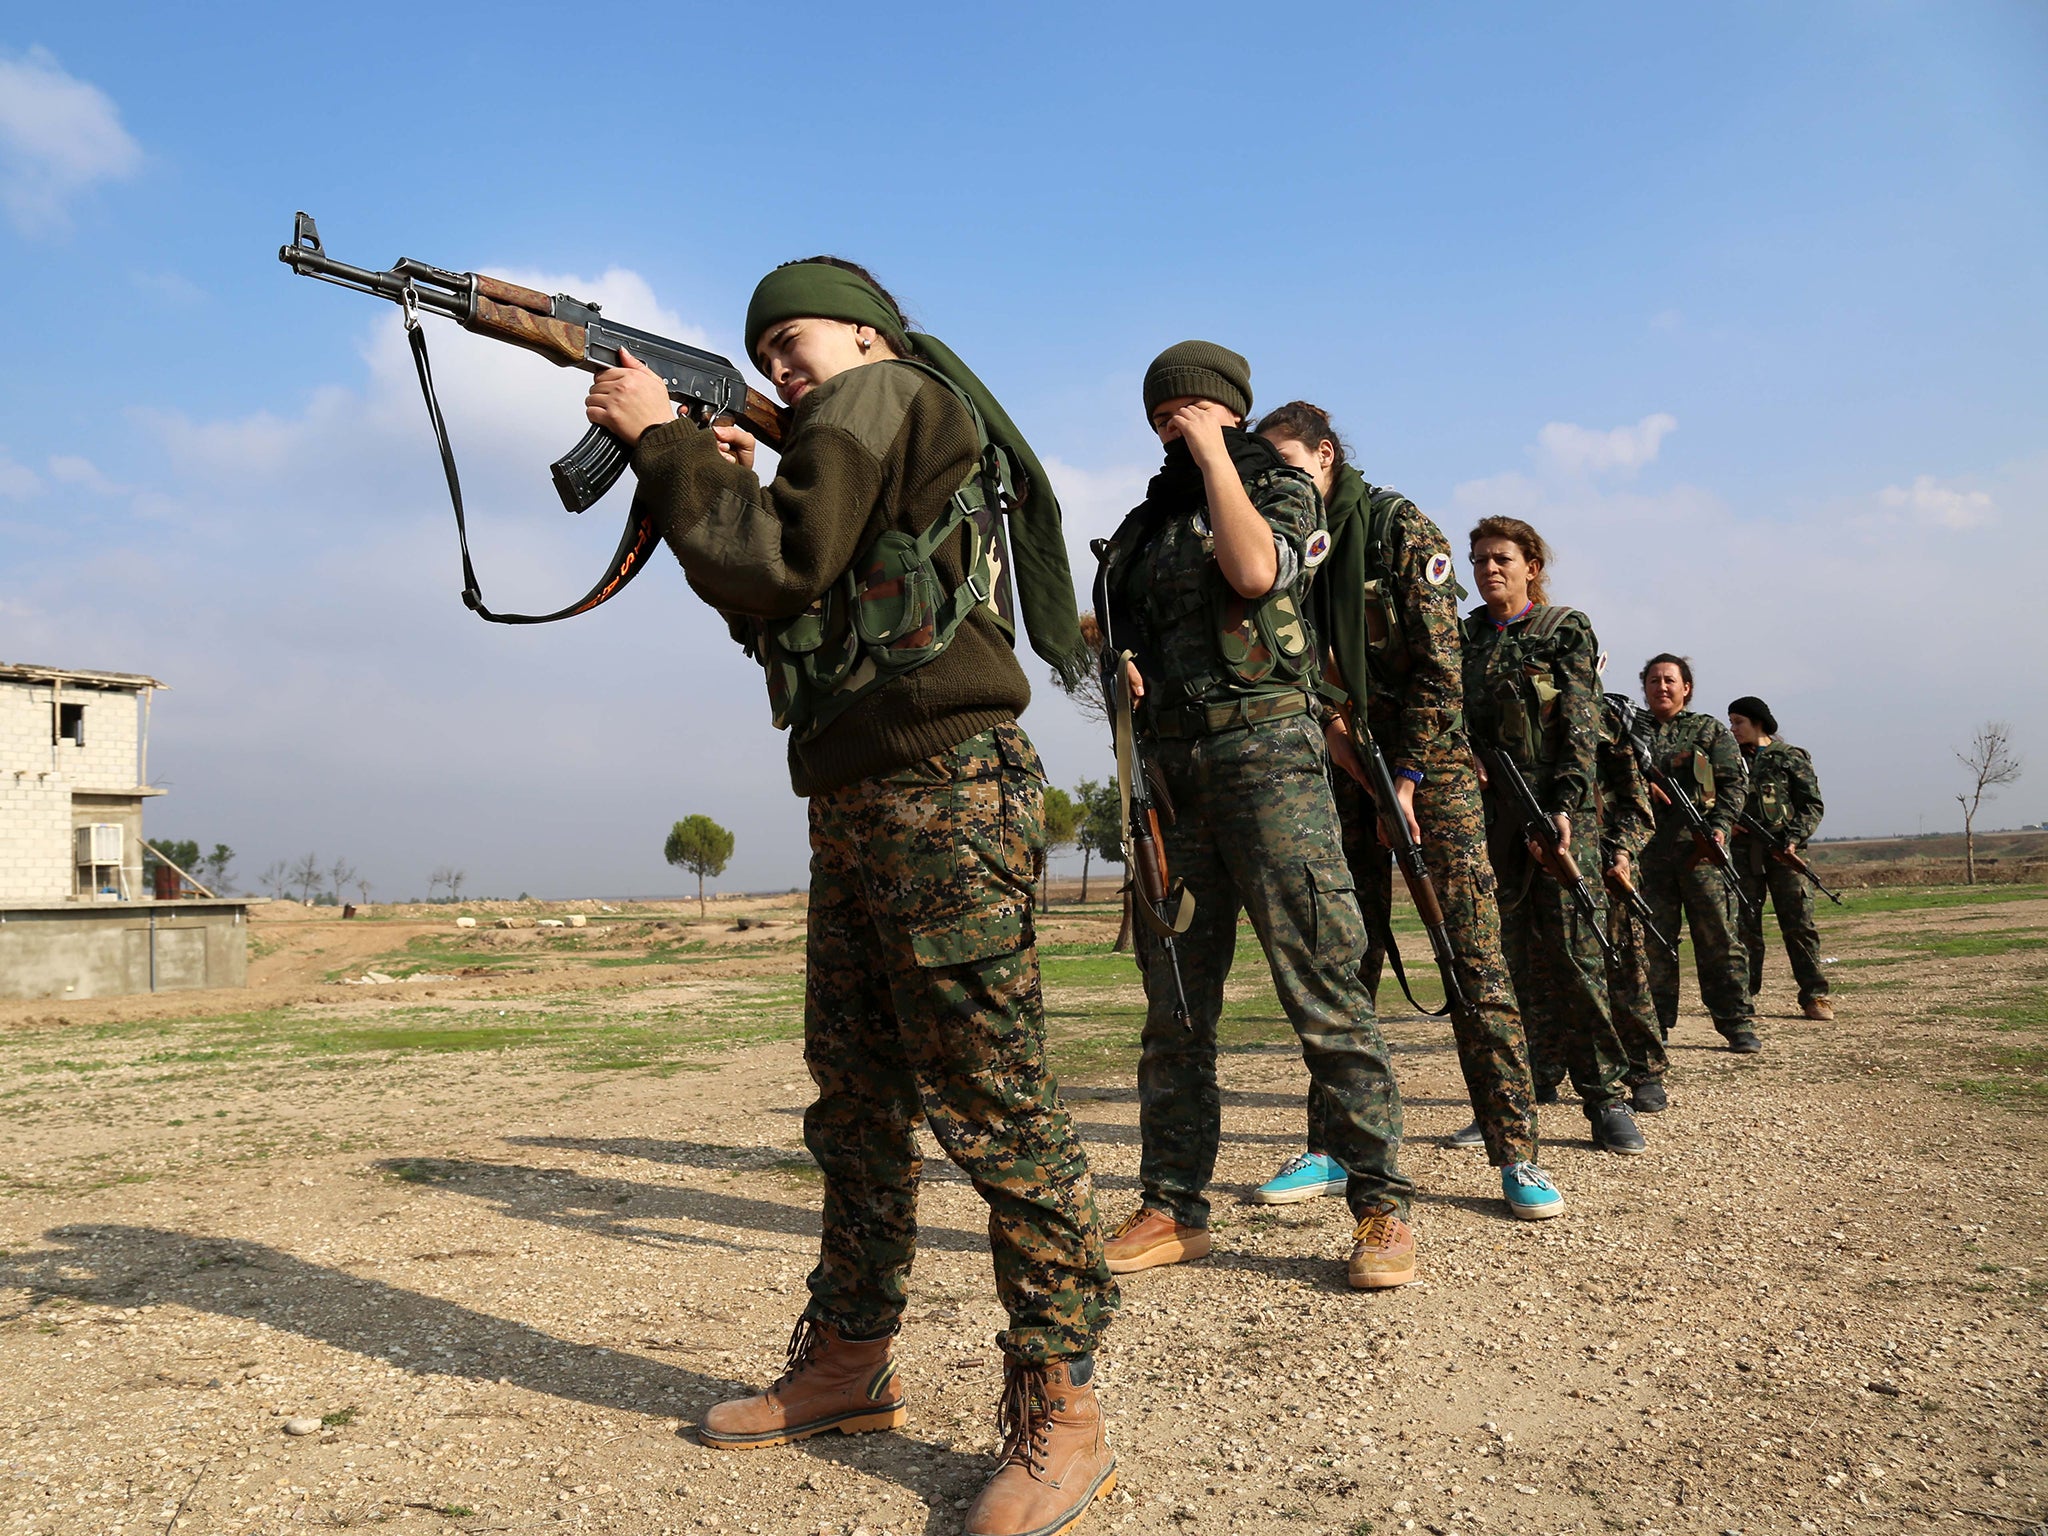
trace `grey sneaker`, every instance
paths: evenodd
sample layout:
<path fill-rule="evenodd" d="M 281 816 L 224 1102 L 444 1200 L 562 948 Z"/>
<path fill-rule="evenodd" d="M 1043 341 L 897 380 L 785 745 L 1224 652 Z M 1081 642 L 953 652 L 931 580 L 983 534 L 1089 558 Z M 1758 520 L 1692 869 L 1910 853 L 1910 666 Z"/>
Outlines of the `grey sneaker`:
<path fill-rule="evenodd" d="M 1484 1136 L 1476 1118 L 1475 1120 L 1446 1137 L 1443 1144 L 1446 1148 L 1483 1151 L 1485 1147 Z"/>
<path fill-rule="evenodd" d="M 1627 1103 L 1617 1099 L 1589 1114 L 1592 1137 L 1596 1145 L 1605 1151 L 1621 1155 L 1634 1155 L 1646 1152 L 1646 1143 Z"/>
<path fill-rule="evenodd" d="M 1660 1078 L 1649 1078 L 1633 1086 L 1631 1097 L 1631 1107 L 1637 1115 L 1661 1113 L 1668 1108 L 1667 1095 Z"/>

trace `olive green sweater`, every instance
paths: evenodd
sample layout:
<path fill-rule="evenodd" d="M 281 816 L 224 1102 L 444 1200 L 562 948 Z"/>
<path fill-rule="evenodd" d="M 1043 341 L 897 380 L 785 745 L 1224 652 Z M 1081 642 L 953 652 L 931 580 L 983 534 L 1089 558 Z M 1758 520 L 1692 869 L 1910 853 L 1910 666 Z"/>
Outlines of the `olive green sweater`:
<path fill-rule="evenodd" d="M 700 597 L 721 611 L 773 620 L 797 615 L 824 594 L 874 540 L 890 528 L 919 533 L 937 520 L 978 459 L 978 440 L 968 411 L 944 385 L 914 368 L 883 362 L 853 368 L 803 395 L 793 413 L 776 480 L 769 485 L 719 454 L 712 433 L 684 419 L 647 430 L 635 448 L 636 509 L 651 515 Z M 807 796 L 896 772 L 1014 718 L 1029 701 L 1029 686 L 1012 648 L 985 608 L 977 608 L 939 658 L 874 690 L 810 741 L 789 747 L 795 792 Z M 963 536 L 949 539 L 933 558 L 944 591 L 962 582 Z"/>

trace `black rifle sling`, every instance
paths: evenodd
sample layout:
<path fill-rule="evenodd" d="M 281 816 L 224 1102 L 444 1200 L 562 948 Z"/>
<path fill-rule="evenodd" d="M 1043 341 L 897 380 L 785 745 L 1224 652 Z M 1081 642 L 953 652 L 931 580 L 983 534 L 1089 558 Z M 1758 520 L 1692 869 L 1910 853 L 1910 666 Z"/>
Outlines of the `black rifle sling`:
<path fill-rule="evenodd" d="M 1414 1009 L 1425 1017 L 1438 1018 L 1449 1016 L 1452 1011 L 1452 1002 L 1448 994 L 1444 1005 L 1436 1009 L 1429 1009 L 1415 999 L 1406 975 L 1400 951 L 1389 920 L 1382 923 L 1379 936 L 1386 949 L 1388 961 L 1404 995 Z"/>
<path fill-rule="evenodd" d="M 635 513 L 630 514 L 621 541 L 604 575 L 582 599 L 546 615 L 499 614 L 484 606 L 467 542 L 464 506 L 457 468 L 432 378 L 424 330 L 415 317 L 408 316 L 407 332 L 422 391 L 443 464 L 457 526 L 464 586 L 461 596 L 466 606 L 490 623 L 523 625 L 553 622 L 588 612 L 617 594 L 638 574 L 657 540 L 652 520 Z"/>

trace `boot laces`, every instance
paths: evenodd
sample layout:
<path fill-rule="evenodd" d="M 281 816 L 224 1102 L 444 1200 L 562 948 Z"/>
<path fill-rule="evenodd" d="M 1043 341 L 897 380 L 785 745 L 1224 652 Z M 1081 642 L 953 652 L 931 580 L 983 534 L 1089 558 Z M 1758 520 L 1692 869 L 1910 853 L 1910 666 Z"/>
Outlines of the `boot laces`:
<path fill-rule="evenodd" d="M 774 1382 L 769 1391 L 779 1390 L 796 1378 L 826 1341 L 822 1328 L 811 1317 L 803 1316 L 796 1323 L 788 1344 L 784 1371 Z"/>
<path fill-rule="evenodd" d="M 1044 1390 L 1044 1371 L 1006 1358 L 1004 1391 L 998 1407 L 997 1428 L 1003 1442 L 998 1465 L 1021 1465 L 1034 1475 L 1045 1469 L 1052 1407 Z"/>
<path fill-rule="evenodd" d="M 1128 1234 L 1144 1221 L 1150 1212 L 1148 1207 L 1140 1206 L 1124 1219 L 1111 1234 L 1111 1239 L 1120 1238 Z"/>
<path fill-rule="evenodd" d="M 1376 1247 L 1391 1246 L 1395 1238 L 1399 1218 L 1391 1206 L 1372 1212 L 1359 1221 L 1354 1231 L 1353 1243 Z"/>

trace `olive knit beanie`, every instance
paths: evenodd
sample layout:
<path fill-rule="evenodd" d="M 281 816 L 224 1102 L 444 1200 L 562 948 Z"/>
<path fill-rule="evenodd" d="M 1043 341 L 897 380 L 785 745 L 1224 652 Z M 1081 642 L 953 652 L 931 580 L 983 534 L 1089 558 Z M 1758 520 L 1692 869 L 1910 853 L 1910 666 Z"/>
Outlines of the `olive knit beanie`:
<path fill-rule="evenodd" d="M 1161 402 L 1185 396 L 1217 401 L 1243 418 L 1250 415 L 1252 396 L 1249 362 L 1241 355 L 1210 342 L 1189 339 L 1164 350 L 1145 371 L 1143 398 L 1148 421 Z"/>
<path fill-rule="evenodd" d="M 1728 706 L 1727 713 L 1747 718 L 1767 735 L 1776 735 L 1779 725 L 1767 704 L 1756 696 L 1743 696 L 1732 701 Z"/>

